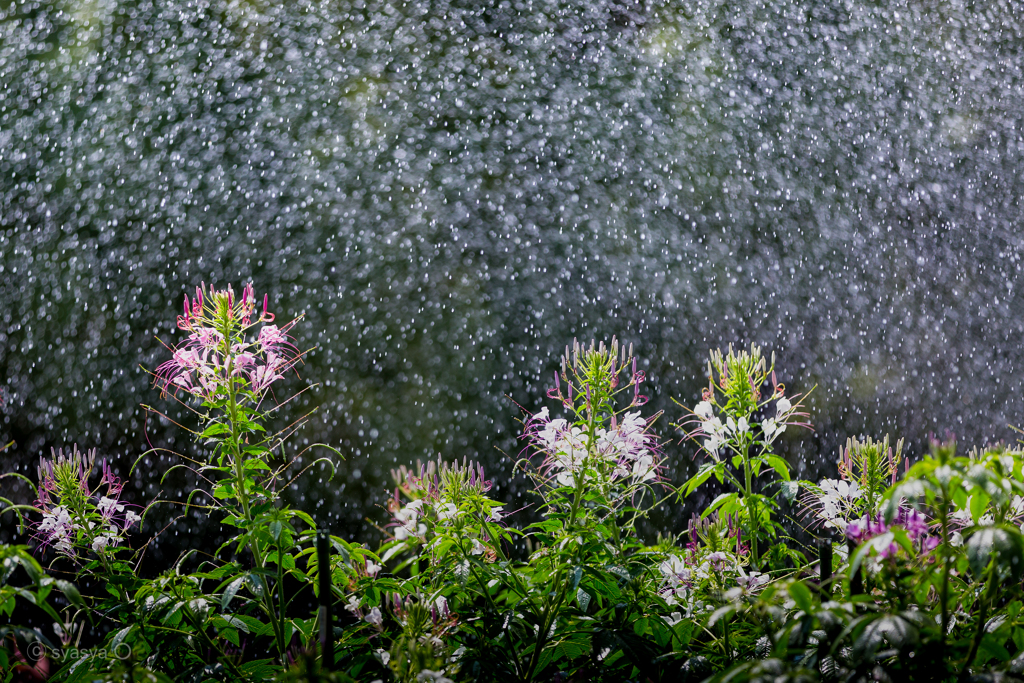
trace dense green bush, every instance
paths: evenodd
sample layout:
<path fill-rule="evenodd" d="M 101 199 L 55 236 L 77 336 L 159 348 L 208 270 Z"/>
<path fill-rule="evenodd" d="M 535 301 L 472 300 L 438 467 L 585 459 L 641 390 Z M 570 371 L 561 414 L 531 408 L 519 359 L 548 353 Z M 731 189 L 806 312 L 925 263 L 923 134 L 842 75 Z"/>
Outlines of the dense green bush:
<path fill-rule="evenodd" d="M 235 531 L 220 548 L 191 548 L 160 576 L 140 576 L 136 569 L 147 545 L 136 540 L 148 513 L 120 501 L 122 480 L 92 452 L 59 452 L 40 460 L 37 503 L 3 510 L 32 523 L 38 548 L 0 547 L 0 610 L 11 622 L 23 600 L 55 621 L 55 641 L 40 628 L 0 627 L 0 671 L 10 680 L 120 681 L 349 680 L 438 681 L 961 680 L 984 675 L 1011 677 L 1024 670 L 1024 619 L 1021 614 L 1024 571 L 1024 453 L 998 446 L 957 456 L 955 442 L 938 443 L 913 466 L 889 440 L 851 439 L 841 453 L 838 480 L 798 482 L 772 445 L 783 431 L 807 425 L 801 396 L 787 393 L 759 349 L 711 353 L 703 399 L 674 425 L 704 460 L 694 476 L 678 487 L 663 478 L 663 441 L 653 431 L 660 414 L 643 415 L 642 375 L 630 350 L 615 342 L 567 348 L 549 396 L 554 407 L 526 413 L 515 470 L 531 479 L 540 521 L 519 529 L 513 513 L 489 494 L 491 482 L 478 464 L 441 462 L 397 470 L 384 542 L 375 550 L 320 533 L 312 517 L 283 503 L 279 492 L 310 468 L 333 469 L 332 448 L 297 473 L 281 447 L 305 418 L 280 433 L 266 433 L 266 417 L 289 403 L 273 394 L 304 357 L 289 334 L 297 321 L 279 326 L 249 284 L 237 298 L 232 290 L 199 289 L 177 321 L 186 338 L 152 377 L 165 398 L 178 400 L 195 411 L 194 435 L 211 456 L 179 458 L 205 484 L 174 505 L 205 510 Z M 686 497 L 713 479 L 726 489 L 698 516 L 648 546 L 636 533 L 636 523 L 667 500 Z M 802 510 L 807 528 L 794 535 L 787 519 L 792 510 Z M 70 571 L 87 590 L 50 576 Z M 50 599 L 53 589 L 64 595 L 60 612 Z"/>

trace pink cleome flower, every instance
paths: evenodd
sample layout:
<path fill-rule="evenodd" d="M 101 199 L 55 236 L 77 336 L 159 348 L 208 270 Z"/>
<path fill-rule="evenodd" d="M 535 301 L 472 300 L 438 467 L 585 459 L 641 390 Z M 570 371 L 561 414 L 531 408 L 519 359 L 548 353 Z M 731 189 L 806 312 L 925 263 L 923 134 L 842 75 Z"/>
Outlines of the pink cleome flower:
<path fill-rule="evenodd" d="M 187 339 L 171 350 L 173 356 L 156 368 L 154 382 L 165 393 L 175 393 L 180 390 L 205 401 L 213 401 L 238 379 L 246 381 L 248 390 L 260 396 L 300 361 L 302 354 L 291 342 L 287 332 L 295 321 L 282 327 L 272 324 L 275 316 L 267 310 L 268 298 L 264 297 L 262 314 L 254 321 L 256 306 L 253 284 L 244 286 L 241 299 L 236 300 L 232 289 L 216 290 L 205 286 L 197 287 L 195 299 L 185 297 L 184 314 L 177 319 L 179 329 L 190 333 Z M 231 338 L 225 341 L 226 330 Z M 258 332 L 253 329 L 260 324 Z"/>

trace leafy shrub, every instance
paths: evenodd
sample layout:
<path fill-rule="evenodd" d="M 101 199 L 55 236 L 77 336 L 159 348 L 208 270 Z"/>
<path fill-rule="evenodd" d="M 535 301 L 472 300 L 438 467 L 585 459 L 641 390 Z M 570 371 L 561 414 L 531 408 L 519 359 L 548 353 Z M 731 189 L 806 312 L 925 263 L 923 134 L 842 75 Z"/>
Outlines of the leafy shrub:
<path fill-rule="evenodd" d="M 279 492 L 315 465 L 332 466 L 333 448 L 297 473 L 283 446 L 305 418 L 278 433 L 268 433 L 269 417 L 289 402 L 275 400 L 274 392 L 304 357 L 290 335 L 299 320 L 280 326 L 249 285 L 240 293 L 203 287 L 186 304 L 177 325 L 187 336 L 152 375 L 163 396 L 191 407 L 197 423 L 190 429 L 208 456 L 180 456 L 180 464 L 204 483 L 177 505 L 205 511 L 233 531 L 220 548 L 187 551 L 163 574 L 139 576 L 146 513 L 120 500 L 122 483 L 109 463 L 75 447 L 40 460 L 35 506 L 2 501 L 6 511 L 33 526 L 37 557 L 49 560 L 48 571 L 23 547 L 0 547 L 0 610 L 10 622 L 23 602 L 55 621 L 56 641 L 35 628 L 0 626 L 0 666 L 5 680 L 148 681 L 667 681 L 942 680 L 1019 676 L 1024 669 L 1024 535 L 1024 452 L 1000 446 L 958 455 L 955 442 L 933 443 L 930 453 L 911 466 L 900 442 L 853 437 L 840 452 L 837 480 L 797 481 L 774 446 L 783 432 L 808 425 L 802 395 L 788 394 L 760 349 L 711 353 L 703 398 L 675 426 L 704 459 L 694 476 L 677 487 L 665 479 L 665 441 L 654 431 L 661 414 L 644 414 L 643 376 L 630 349 L 615 342 L 567 347 L 549 395 L 553 405 L 523 415 L 522 450 L 513 467 L 530 479 L 539 522 L 517 527 L 480 464 L 441 462 L 396 469 L 383 542 L 375 550 L 325 534 L 308 514 L 284 504 Z M 648 545 L 637 534 L 637 523 L 662 504 L 689 496 L 713 478 L 728 488 L 686 525 Z M 802 509 L 808 527 L 794 536 L 783 520 L 794 504 Z M 89 592 L 51 576 L 70 571 Z"/>

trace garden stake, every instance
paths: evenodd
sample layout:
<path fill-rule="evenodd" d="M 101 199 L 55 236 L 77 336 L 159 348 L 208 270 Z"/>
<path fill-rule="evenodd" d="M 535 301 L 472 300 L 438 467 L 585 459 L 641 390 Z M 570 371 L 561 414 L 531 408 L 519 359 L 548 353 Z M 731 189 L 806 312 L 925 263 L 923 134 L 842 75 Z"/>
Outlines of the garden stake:
<path fill-rule="evenodd" d="M 822 602 L 826 601 L 826 594 L 831 598 L 831 585 L 833 573 L 832 562 L 832 543 L 831 539 L 823 539 L 819 544 L 818 548 L 819 552 L 819 596 Z"/>
<path fill-rule="evenodd" d="M 858 571 L 850 576 L 850 594 L 851 596 L 863 594 L 864 590 L 863 583 L 862 572 Z M 852 558 L 857 549 L 857 545 L 853 540 L 847 539 L 848 553 L 848 557 Z"/>
<path fill-rule="evenodd" d="M 327 529 L 318 529 L 317 535 L 318 580 L 319 586 L 319 603 L 320 643 L 322 657 L 321 668 L 330 669 L 334 667 L 333 632 L 332 597 L 331 583 L 329 533 Z"/>

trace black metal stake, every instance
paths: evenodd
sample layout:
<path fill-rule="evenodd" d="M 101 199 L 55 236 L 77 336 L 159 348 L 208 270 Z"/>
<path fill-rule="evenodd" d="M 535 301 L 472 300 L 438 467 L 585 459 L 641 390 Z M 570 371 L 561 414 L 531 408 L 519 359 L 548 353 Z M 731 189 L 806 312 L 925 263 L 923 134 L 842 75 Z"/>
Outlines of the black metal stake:
<path fill-rule="evenodd" d="M 820 597 L 822 602 L 826 602 L 826 596 L 831 597 L 831 585 L 833 574 L 832 562 L 833 558 L 832 543 L 831 539 L 823 539 L 819 545 L 819 581 Z"/>
<path fill-rule="evenodd" d="M 321 655 L 321 667 L 329 670 L 334 667 L 332 598 L 330 552 L 330 538 L 328 529 L 317 529 L 317 544 L 319 603 L 319 622 L 320 626 L 319 635 Z"/>
<path fill-rule="evenodd" d="M 864 589 L 862 571 L 858 570 L 855 574 L 851 574 L 850 579 L 850 596 L 864 594 Z M 851 540 L 847 540 L 848 553 L 848 557 L 852 558 L 857 548 L 857 544 Z"/>

